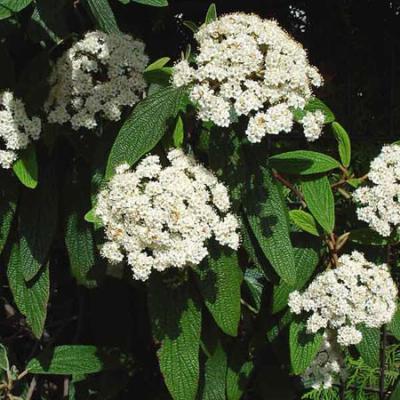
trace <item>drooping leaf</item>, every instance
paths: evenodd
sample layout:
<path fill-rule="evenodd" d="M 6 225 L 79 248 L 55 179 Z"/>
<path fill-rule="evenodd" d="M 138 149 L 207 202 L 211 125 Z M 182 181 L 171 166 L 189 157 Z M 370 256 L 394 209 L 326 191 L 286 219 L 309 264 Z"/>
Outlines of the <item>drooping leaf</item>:
<path fill-rule="evenodd" d="M 107 33 L 120 33 L 120 31 L 115 17 L 108 0 L 85 0 L 85 4 L 86 4 L 97 28 Z"/>
<path fill-rule="evenodd" d="M 185 98 L 185 88 L 179 88 L 167 87 L 156 92 L 137 105 L 131 115 L 126 121 L 119 132 L 117 137 L 112 147 L 108 160 L 105 178 L 109 179 L 114 173 L 115 168 L 122 163 L 134 164 L 146 153 L 152 149 L 159 141 L 164 134 L 167 127 L 168 120 L 175 117 L 184 104 Z"/>
<path fill-rule="evenodd" d="M 237 254 L 230 250 L 213 246 L 207 259 L 199 266 L 195 268 L 199 288 L 206 306 L 212 315 L 215 321 L 224 333 L 232 336 L 236 336 L 240 319 L 240 291 L 243 275 L 238 262 Z"/>
<path fill-rule="evenodd" d="M 106 361 L 107 355 L 95 346 L 83 345 L 65 345 L 63 346 L 58 346 L 52 349 L 45 350 L 41 355 L 29 361 L 27 368 L 31 374 L 69 375 L 88 374 L 96 373 L 107 368 Z"/>
<path fill-rule="evenodd" d="M 205 23 L 207 24 L 216 20 L 217 18 L 217 14 L 216 7 L 215 3 L 212 3 L 209 7 L 207 11 L 206 17 L 205 19 Z"/>
<path fill-rule="evenodd" d="M 199 381 L 199 353 L 201 326 L 201 309 L 195 292 L 187 282 L 174 289 L 166 286 L 160 276 L 153 275 L 150 280 L 149 295 L 149 309 L 154 338 L 161 344 L 157 353 L 161 372 L 164 377 L 165 383 L 171 395 L 174 400 L 195 400 Z"/>
<path fill-rule="evenodd" d="M 316 177 L 308 178 L 303 180 L 301 186 L 307 206 L 313 216 L 326 232 L 330 233 L 333 231 L 335 223 L 335 207 L 333 193 L 328 179 L 325 175 L 320 177 Z"/>
<path fill-rule="evenodd" d="M 260 167 L 260 175 L 256 175 L 251 187 L 248 192 L 244 204 L 245 210 L 249 224 L 262 250 L 274 269 L 281 278 L 289 284 L 294 284 L 295 280 L 295 265 L 293 249 L 289 234 L 288 212 L 282 195 L 281 188 L 274 178 L 269 168 Z"/>
<path fill-rule="evenodd" d="M 397 309 L 391 321 L 388 325 L 388 328 L 390 332 L 396 339 L 400 340 L 400 307 L 398 304 Z"/>
<path fill-rule="evenodd" d="M 37 162 L 35 146 L 31 143 L 25 150 L 21 152 L 17 161 L 13 165 L 13 170 L 15 174 L 18 178 L 22 184 L 28 188 L 33 189 L 37 187 L 38 181 L 38 164 Z"/>
<path fill-rule="evenodd" d="M 344 166 L 347 167 L 350 165 L 351 159 L 351 144 L 349 136 L 345 129 L 337 122 L 335 120 L 332 124 L 332 129 L 335 137 L 338 143 L 338 148 L 341 161 Z"/>
<path fill-rule="evenodd" d="M 0 343 L 0 370 L 7 371 L 9 370 L 9 363 L 7 354 L 7 350 L 4 345 Z"/>
<path fill-rule="evenodd" d="M 362 341 L 358 344 L 356 346 L 357 349 L 365 363 L 372 367 L 377 367 L 379 364 L 380 336 L 381 337 L 379 328 L 368 328 L 361 325 L 356 328 L 361 331 L 363 336 Z"/>
<path fill-rule="evenodd" d="M 21 263 L 23 267 L 22 273 L 26 281 L 33 279 L 45 262 L 57 227 L 57 205 L 55 177 L 50 165 L 43 175 L 37 188 L 33 191 L 25 190 L 22 195 L 20 206 L 19 224 L 20 242 L 19 250 L 20 250 Z"/>
<path fill-rule="evenodd" d="M 302 210 L 290 210 L 289 213 L 290 218 L 293 223 L 297 226 L 304 231 L 309 233 L 315 236 L 319 236 L 319 234 L 317 224 L 313 216 L 310 214 Z"/>
<path fill-rule="evenodd" d="M 30 326 L 35 337 L 40 338 L 43 332 L 47 311 L 47 305 L 49 297 L 50 282 L 49 281 L 49 270 L 48 266 L 44 266 L 31 281 L 26 282 L 23 275 L 24 267 L 20 258 L 20 252 L 17 244 L 13 244 L 7 269 L 7 276 L 14 300 L 20 312 L 26 317 L 28 325 Z"/>
<path fill-rule="evenodd" d="M 225 398 L 225 391 L 227 367 L 227 355 L 219 337 L 218 332 L 215 328 L 207 326 L 207 332 L 205 332 L 206 339 L 203 342 L 203 347 L 207 354 L 207 358 L 204 367 L 204 378 L 199 391 L 198 400 L 217 400 Z"/>
<path fill-rule="evenodd" d="M 1 0 L 0 3 L 0 20 L 7 18 L 12 15 L 20 11 L 28 6 L 33 1 L 31 0 Z"/>
<path fill-rule="evenodd" d="M 277 170 L 288 174 L 303 175 L 307 175 L 326 172 L 341 167 L 338 161 L 327 155 L 312 151 L 298 150 L 279 154 L 269 157 L 270 165 Z"/>
<path fill-rule="evenodd" d="M 133 1 L 144 5 L 156 7 L 164 7 L 168 6 L 168 0 L 131 0 Z"/>
<path fill-rule="evenodd" d="M 4 177 L 1 181 L 0 194 L 0 255 L 3 250 L 7 240 L 14 216 L 15 214 L 18 197 L 18 190 L 17 185 L 14 179 L 9 179 L 8 177 Z"/>
<path fill-rule="evenodd" d="M 89 197 L 89 193 L 85 193 L 80 185 L 74 184 L 67 185 L 69 202 L 67 206 L 67 214 L 65 232 L 65 242 L 68 253 L 72 274 L 78 283 L 87 287 L 92 287 L 96 286 L 96 281 L 89 276 L 95 264 L 95 249 L 93 237 L 92 226 L 84 220 L 84 214 L 86 209 L 85 204 L 88 204 Z"/>
<path fill-rule="evenodd" d="M 321 347 L 322 343 L 322 333 L 318 332 L 315 334 L 307 334 L 305 322 L 296 319 L 291 322 L 289 333 L 289 341 L 291 365 L 293 372 L 297 375 L 301 374 L 306 370 L 313 360 Z"/>

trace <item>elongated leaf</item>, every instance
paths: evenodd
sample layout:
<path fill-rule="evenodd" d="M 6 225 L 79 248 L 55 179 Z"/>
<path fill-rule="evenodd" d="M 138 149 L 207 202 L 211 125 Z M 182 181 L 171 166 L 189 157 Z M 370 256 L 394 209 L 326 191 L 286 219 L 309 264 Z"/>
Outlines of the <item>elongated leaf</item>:
<path fill-rule="evenodd" d="M 344 128 L 337 122 L 333 122 L 332 127 L 334 135 L 338 143 L 338 148 L 341 161 L 344 166 L 347 167 L 350 165 L 351 159 L 351 144 L 349 136 Z"/>
<path fill-rule="evenodd" d="M 313 360 L 321 347 L 322 343 L 322 333 L 318 332 L 315 334 L 308 334 L 306 331 L 306 326 L 305 322 L 296 319 L 291 322 L 289 333 L 290 355 L 292 369 L 294 373 L 298 375 L 303 373 L 306 370 Z"/>
<path fill-rule="evenodd" d="M 94 21 L 97 28 L 107 33 L 120 33 L 117 22 L 108 0 L 84 0 Z"/>
<path fill-rule="evenodd" d="M 0 20 L 3 19 L 7 18 L 15 13 L 16 13 L 20 11 L 29 5 L 32 1 L 33 0 L 1 0 L 0 3 Z"/>
<path fill-rule="evenodd" d="M 96 286 L 96 281 L 88 276 L 95 264 L 95 253 L 92 226 L 84 220 L 85 204 L 89 198 L 88 193 L 82 192 L 82 188 L 77 185 L 69 185 L 68 188 L 71 195 L 68 210 L 65 233 L 65 241 L 69 257 L 72 274 L 78 283 L 88 287 L 92 287 Z"/>
<path fill-rule="evenodd" d="M 20 259 L 20 252 L 17 244 L 13 244 L 7 269 L 7 273 L 8 279 L 15 303 L 22 314 L 26 317 L 28 325 L 30 326 L 34 335 L 39 339 L 42 335 L 47 312 L 47 305 L 49 297 L 49 291 L 50 287 L 49 278 L 49 270 L 47 266 L 42 267 L 40 271 L 36 275 L 29 283 L 25 281 L 23 273 L 23 265 Z"/>
<path fill-rule="evenodd" d="M 364 245 L 383 246 L 388 244 L 388 239 L 381 236 L 375 231 L 369 228 L 361 228 L 350 231 L 349 240 L 356 243 Z"/>
<path fill-rule="evenodd" d="M 319 257 L 317 252 L 312 248 L 295 248 L 294 250 L 296 269 L 296 283 L 292 287 L 283 281 L 273 289 L 272 308 L 272 313 L 274 314 L 283 310 L 286 306 L 288 302 L 288 298 L 290 293 L 295 290 L 300 290 L 308 281 L 318 265 Z"/>
<path fill-rule="evenodd" d="M 304 109 L 305 111 L 309 111 L 312 112 L 318 110 L 322 111 L 325 117 L 325 124 L 327 124 L 331 123 L 335 121 L 335 117 L 333 113 L 327 105 L 321 100 L 317 98 L 313 98 L 309 100 Z"/>
<path fill-rule="evenodd" d="M 39 374 L 65 375 L 88 374 L 99 372 L 104 369 L 102 358 L 104 357 L 99 349 L 95 346 L 81 345 L 66 345 L 64 346 L 59 346 L 43 353 L 40 356 L 29 361 L 27 368 L 30 373 Z"/>
<path fill-rule="evenodd" d="M 15 162 L 13 166 L 13 170 L 16 175 L 22 184 L 27 187 L 31 189 L 37 188 L 38 180 L 38 167 L 35 147 L 32 143 L 28 148 L 21 152 L 19 159 Z"/>
<path fill-rule="evenodd" d="M 362 326 L 357 327 L 362 333 L 362 340 L 356 347 L 360 354 L 362 358 L 369 366 L 373 367 L 377 367 L 379 364 L 380 337 L 380 330 L 377 328 L 369 328 Z"/>
<path fill-rule="evenodd" d="M 131 0 L 134 2 L 150 6 L 157 7 L 163 7 L 168 6 L 168 1 L 166 0 Z"/>
<path fill-rule="evenodd" d="M 26 281 L 31 280 L 38 272 L 45 263 L 57 226 L 57 200 L 55 197 L 57 192 L 54 181 L 54 175 L 52 171 L 47 170 L 44 174 L 36 190 L 32 192 L 27 190 L 23 193 L 20 206 L 19 224 L 20 240 L 20 255 L 23 268 L 22 272 Z"/>
<path fill-rule="evenodd" d="M 200 389 L 199 400 L 219 400 L 225 398 L 226 374 L 227 370 L 227 356 L 221 341 L 218 337 L 218 332 L 214 329 L 207 327 L 206 337 L 207 335 L 208 337 L 205 342 L 204 346 L 207 353 L 207 360 L 205 361 L 204 372 L 204 382 Z M 213 338 L 209 338 L 212 334 Z"/>
<path fill-rule="evenodd" d="M 7 350 L 4 345 L 0 343 L 0 370 L 7 371 L 9 370 L 9 363 L 7 354 Z"/>
<path fill-rule="evenodd" d="M 150 280 L 149 295 L 149 308 L 154 337 L 160 344 L 160 348 L 157 352 L 161 371 L 164 377 L 165 383 L 171 395 L 174 400 L 195 400 L 199 381 L 199 351 L 201 327 L 201 312 L 199 303 L 195 293 L 187 282 L 174 289 L 166 286 L 159 276 L 152 276 Z"/>
<path fill-rule="evenodd" d="M 269 157 L 270 165 L 274 168 L 287 174 L 306 175 L 326 172 L 340 167 L 339 162 L 327 155 L 312 151 L 299 150 L 279 154 Z"/>
<path fill-rule="evenodd" d="M 167 127 L 168 120 L 175 117 L 184 104 L 185 94 L 185 89 L 179 88 L 168 87 L 159 90 L 138 104 L 119 132 L 110 153 L 105 176 L 107 180 L 112 176 L 116 167 L 123 163 L 134 164 L 146 153 L 152 149 L 159 141 L 164 134 Z"/>
<path fill-rule="evenodd" d="M 325 175 L 321 177 L 311 178 L 302 181 L 302 189 L 306 203 L 310 211 L 322 228 L 329 233 L 333 231 L 335 223 L 335 209 L 333 193 L 328 179 Z"/>
<path fill-rule="evenodd" d="M 243 275 L 238 262 L 237 254 L 232 251 L 224 249 L 218 249 L 215 245 L 206 261 L 194 269 L 198 278 L 198 284 L 205 303 L 217 324 L 225 334 L 236 336 L 240 319 L 240 291 Z"/>
<path fill-rule="evenodd" d="M 262 296 L 263 291 L 265 282 L 265 276 L 263 272 L 258 268 L 246 268 L 244 275 L 244 284 L 247 288 L 249 292 L 252 302 L 252 306 L 259 312 L 261 306 Z"/>
<path fill-rule="evenodd" d="M 217 14 L 216 7 L 215 3 L 212 3 L 209 7 L 207 11 L 206 17 L 205 19 L 205 23 L 207 24 L 216 20 L 217 18 Z"/>
<path fill-rule="evenodd" d="M 1 254 L 5 246 L 16 210 L 16 206 L 18 198 L 18 190 L 17 185 L 14 179 L 8 179 L 8 177 L 4 177 L 1 181 L 0 196 L 0 254 Z"/>
<path fill-rule="evenodd" d="M 400 304 L 399 306 L 398 304 L 397 309 L 391 321 L 388 326 L 388 328 L 390 332 L 396 339 L 400 340 Z"/>
<path fill-rule="evenodd" d="M 168 57 L 162 57 L 149 65 L 146 67 L 145 72 L 147 72 L 159 69 L 165 66 L 170 60 L 170 58 Z"/>
<path fill-rule="evenodd" d="M 290 210 L 289 214 L 291 221 L 301 229 L 304 231 L 309 233 L 315 236 L 319 236 L 318 228 L 315 220 L 313 216 L 306 212 L 302 210 Z"/>
<path fill-rule="evenodd" d="M 262 250 L 274 269 L 281 278 L 289 284 L 294 284 L 295 280 L 295 266 L 293 249 L 290 238 L 289 233 L 288 212 L 281 192 L 281 188 L 273 177 L 270 169 L 261 167 L 261 175 L 256 177 L 254 182 L 246 197 L 244 207 L 251 228 Z"/>
<path fill-rule="evenodd" d="M 173 144 L 175 148 L 181 148 L 183 144 L 184 138 L 184 127 L 182 119 L 179 115 L 177 119 L 177 120 L 173 134 Z"/>

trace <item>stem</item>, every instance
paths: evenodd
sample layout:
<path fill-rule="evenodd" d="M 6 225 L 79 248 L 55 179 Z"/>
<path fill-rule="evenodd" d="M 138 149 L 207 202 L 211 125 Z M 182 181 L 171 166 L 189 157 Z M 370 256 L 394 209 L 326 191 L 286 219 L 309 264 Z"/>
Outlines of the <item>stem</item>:
<path fill-rule="evenodd" d="M 303 207 L 306 207 L 306 202 L 305 204 L 304 198 L 301 192 L 293 185 L 277 172 L 273 170 L 273 174 L 275 178 L 288 188 L 297 196 L 301 203 Z"/>
<path fill-rule="evenodd" d="M 37 382 L 35 377 L 33 377 L 31 382 L 27 393 L 26 400 L 30 400 L 31 399 L 36 388 Z"/>

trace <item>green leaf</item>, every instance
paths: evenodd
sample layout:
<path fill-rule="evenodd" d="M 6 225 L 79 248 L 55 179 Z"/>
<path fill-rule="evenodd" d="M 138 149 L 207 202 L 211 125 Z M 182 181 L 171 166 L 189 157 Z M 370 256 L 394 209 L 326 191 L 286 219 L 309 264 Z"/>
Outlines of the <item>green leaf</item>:
<path fill-rule="evenodd" d="M 228 362 L 228 366 L 226 378 L 226 400 L 240 400 L 245 392 L 247 384 L 254 367 L 254 363 L 247 359 L 248 355 L 248 350 L 239 343 L 235 345 L 231 352 L 229 356 Z"/>
<path fill-rule="evenodd" d="M 237 254 L 233 251 L 215 246 L 210 247 L 210 256 L 199 266 L 194 268 L 198 281 L 199 288 L 205 303 L 215 321 L 224 333 L 232 336 L 236 336 L 240 319 L 240 303 L 241 293 L 240 291 L 243 275 L 238 262 Z"/>
<path fill-rule="evenodd" d="M 96 216 L 95 212 L 95 208 L 91 208 L 84 216 L 84 219 L 85 221 L 93 224 L 97 224 L 101 225 L 102 224 L 100 219 Z"/>
<path fill-rule="evenodd" d="M 365 363 L 372 367 L 376 367 L 379 366 L 380 339 L 380 330 L 377 328 L 368 328 L 362 325 L 361 325 L 356 328 L 361 331 L 363 336 L 362 341 L 358 344 L 356 346 L 357 349 Z"/>
<path fill-rule="evenodd" d="M 120 31 L 115 17 L 108 0 L 84 0 L 86 4 L 91 16 L 93 19 L 97 29 L 101 30 L 107 33 L 121 33 Z"/>
<path fill-rule="evenodd" d="M 321 110 L 325 117 L 325 124 L 327 124 L 331 123 L 335 121 L 335 117 L 333 113 L 325 103 L 321 100 L 317 98 L 313 98 L 309 100 L 304 109 L 306 111 L 313 112 L 317 110 Z"/>
<path fill-rule="evenodd" d="M 332 127 L 334 135 L 338 143 L 338 147 L 340 158 L 342 163 L 345 167 L 349 167 L 351 160 L 351 144 L 349 136 L 345 129 L 337 122 L 332 122 Z"/>
<path fill-rule="evenodd" d="M 262 299 L 262 295 L 264 287 L 265 276 L 263 272 L 258 268 L 246 268 L 244 275 L 244 284 L 247 288 L 249 292 L 253 307 L 259 312 L 261 305 Z"/>
<path fill-rule="evenodd" d="M 168 6 L 168 1 L 166 0 L 131 0 L 137 3 L 143 4 L 149 6 L 160 7 L 164 7 Z"/>
<path fill-rule="evenodd" d="M 375 231 L 369 228 L 361 228 L 350 231 L 349 238 L 350 241 L 363 245 L 383 246 L 388 244 L 388 239 L 381 236 Z"/>
<path fill-rule="evenodd" d="M 19 159 L 15 162 L 13 166 L 13 170 L 16 175 L 22 184 L 28 188 L 33 189 L 37 187 L 38 181 L 38 164 L 37 162 L 35 146 L 31 143 L 25 150 L 21 152 Z"/>
<path fill-rule="evenodd" d="M 319 236 L 319 234 L 317 224 L 313 216 L 310 214 L 302 210 L 290 210 L 289 213 L 290 218 L 293 223 L 297 226 L 304 231 L 309 233 L 315 236 Z"/>
<path fill-rule="evenodd" d="M 186 21 L 183 21 L 183 25 L 187 27 L 188 29 L 192 31 L 192 33 L 196 33 L 199 29 L 197 25 L 192 21 L 188 20 L 184 20 Z"/>
<path fill-rule="evenodd" d="M 283 197 L 280 186 L 273 177 L 270 169 L 262 167 L 260 169 L 261 174 L 255 176 L 255 180 L 246 197 L 244 206 L 249 224 L 262 250 L 274 269 L 281 278 L 289 284 L 295 284 L 295 268 L 294 253 L 289 234 L 288 212 Z"/>
<path fill-rule="evenodd" d="M 148 97 L 136 106 L 131 115 L 124 124 L 120 130 L 111 150 L 108 161 L 105 178 L 109 179 L 114 173 L 115 168 L 122 163 L 134 164 L 145 154 L 154 148 L 166 131 L 168 119 L 175 117 L 184 104 L 186 97 L 184 88 L 178 88 L 168 87 L 161 89 Z"/>
<path fill-rule="evenodd" d="M 7 350 L 4 345 L 0 343 L 0 370 L 8 371 L 9 369 L 9 363 L 7 354 Z"/>
<path fill-rule="evenodd" d="M 217 18 L 217 14 L 216 7 L 215 3 L 212 3 L 209 7 L 207 11 L 206 17 L 205 19 L 205 23 L 207 24 L 216 20 Z"/>
<path fill-rule="evenodd" d="M 30 360 L 26 368 L 33 374 L 69 375 L 96 373 L 104 369 L 101 352 L 97 347 L 86 345 L 67 345 L 63 346 L 58 346 L 53 349 L 44 352 L 38 357 Z"/>
<path fill-rule="evenodd" d="M 306 203 L 311 213 L 326 232 L 330 233 L 333 231 L 335 223 L 335 209 L 333 193 L 328 179 L 325 175 L 321 177 L 311 178 L 303 180 L 301 184 Z"/>
<path fill-rule="evenodd" d="M 391 321 L 388 325 L 388 328 L 390 332 L 396 339 L 400 340 L 400 304 L 399 306 L 398 304 L 397 309 Z"/>
<path fill-rule="evenodd" d="M 312 248 L 295 248 L 294 251 L 296 267 L 296 284 L 292 286 L 287 285 L 283 280 L 280 284 L 274 287 L 272 301 L 272 313 L 275 314 L 283 310 L 287 306 L 289 294 L 293 291 L 302 289 L 312 275 L 319 262 L 319 254 Z"/>
<path fill-rule="evenodd" d="M 288 174 L 303 175 L 315 174 L 329 171 L 340 167 L 339 162 L 327 155 L 317 152 L 311 151 L 299 150 L 278 154 L 270 157 L 269 160 L 272 167 L 277 170 Z"/>
<path fill-rule="evenodd" d="M 173 143 L 175 148 L 181 148 L 183 144 L 184 138 L 184 129 L 183 122 L 181 116 L 178 116 L 177 120 L 173 134 Z"/>
<path fill-rule="evenodd" d="M 54 180 L 54 176 L 50 165 L 43 175 L 41 180 L 36 190 L 32 192 L 27 190 L 23 193 L 20 205 L 19 225 L 20 239 L 20 251 L 21 263 L 23 266 L 23 277 L 28 281 L 34 277 L 45 263 L 47 258 L 57 225 L 57 200 L 55 196 L 57 192 Z"/>
<path fill-rule="evenodd" d="M 289 333 L 290 357 L 293 372 L 297 375 L 303 374 L 315 357 L 321 347 L 322 343 L 323 334 L 319 332 L 315 334 L 308 334 L 306 331 L 306 322 L 296 319 L 291 322 Z"/>
<path fill-rule="evenodd" d="M 187 282 L 176 288 L 167 287 L 159 275 L 154 274 L 150 279 L 148 303 L 154 338 L 161 344 L 157 353 L 161 371 L 164 377 L 165 383 L 171 395 L 174 400 L 195 400 L 199 381 L 199 351 L 201 327 L 201 308 L 195 292 Z"/>
<path fill-rule="evenodd" d="M 400 378 L 399 378 L 388 400 L 400 400 Z"/>
<path fill-rule="evenodd" d="M 147 72 L 157 70 L 163 68 L 170 60 L 170 58 L 168 57 L 164 57 L 159 59 L 147 66 L 144 72 Z"/>
<path fill-rule="evenodd" d="M 18 188 L 16 183 L 14 179 L 9 179 L 6 176 L 5 179 L 1 181 L 2 188 L 0 188 L 0 255 L 3 250 L 7 240 L 16 210 L 16 206 L 18 198 Z"/>
<path fill-rule="evenodd" d="M 28 6 L 32 1 L 33 0 L 1 0 L 0 3 L 0 20 L 3 19 L 7 18 L 12 15 L 20 11 Z"/>
<path fill-rule="evenodd" d="M 204 344 L 204 349 L 207 355 L 204 367 L 204 382 L 200 389 L 198 400 L 216 400 L 225 399 L 226 371 L 227 373 L 227 356 L 223 346 L 216 330 L 209 327 L 208 326 L 206 334 L 207 337 Z"/>
<path fill-rule="evenodd" d="M 72 275 L 74 276 L 78 283 L 90 288 L 96 286 L 96 281 L 90 278 L 89 275 L 95 264 L 95 251 L 92 228 L 83 218 L 85 208 L 85 204 L 89 198 L 89 195 L 83 192 L 81 186 L 76 184 L 68 185 L 69 203 L 67 206 L 67 214 L 65 232 L 65 241 L 70 263 Z"/>
<path fill-rule="evenodd" d="M 50 284 L 49 281 L 49 269 L 47 265 L 43 267 L 29 283 L 25 281 L 23 273 L 23 265 L 20 259 L 20 253 L 17 243 L 12 248 L 7 269 L 7 273 L 8 279 L 15 303 L 20 311 L 26 318 L 27 322 L 36 338 L 40 338 L 43 332 L 47 311 L 47 305 L 49 297 Z"/>

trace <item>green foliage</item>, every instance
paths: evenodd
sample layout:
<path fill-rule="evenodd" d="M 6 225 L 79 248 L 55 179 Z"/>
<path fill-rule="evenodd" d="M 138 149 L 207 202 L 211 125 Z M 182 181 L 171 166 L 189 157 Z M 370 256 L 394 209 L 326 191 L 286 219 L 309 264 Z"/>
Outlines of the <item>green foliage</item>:
<path fill-rule="evenodd" d="M 17 204 L 18 194 L 17 186 L 15 182 L 11 180 L 7 179 L 3 179 L 2 183 L 8 190 L 0 189 L 0 255 L 3 250 L 6 243 L 11 226 L 15 213 Z"/>
<path fill-rule="evenodd" d="M 31 189 L 37 188 L 38 180 L 38 165 L 36 157 L 36 153 L 34 145 L 30 145 L 29 147 L 20 154 L 20 158 L 15 162 L 13 166 L 13 170 L 16 175 L 22 184 L 27 187 Z"/>
<path fill-rule="evenodd" d="M 216 7 L 215 3 L 212 3 L 209 7 L 207 11 L 206 17 L 205 19 L 205 23 L 207 24 L 211 22 L 216 20 L 217 18 L 217 14 Z"/>
<path fill-rule="evenodd" d="M 126 163 L 133 165 L 146 153 L 152 149 L 159 141 L 166 131 L 168 120 L 175 117 L 179 111 L 184 107 L 185 101 L 185 89 L 179 88 L 169 87 L 162 89 L 150 96 L 139 104 L 128 118 L 120 130 L 112 147 L 109 157 L 106 170 L 106 179 L 110 178 L 113 174 L 116 167 L 121 164 Z"/>
<path fill-rule="evenodd" d="M 2 369 L 4 371 L 8 371 L 9 369 L 9 363 L 7 354 L 7 350 L 4 345 L 0 343 L 0 369 Z"/>
<path fill-rule="evenodd" d="M 363 359 L 369 366 L 373 367 L 377 367 L 379 364 L 379 359 L 380 339 L 381 335 L 379 329 L 375 328 L 368 328 L 360 325 L 359 329 L 362 333 L 363 337 L 362 341 L 356 346 L 360 354 Z"/>
<path fill-rule="evenodd" d="M 319 233 L 317 224 L 313 216 L 310 214 L 302 210 L 291 210 L 289 213 L 290 220 L 297 226 L 304 231 L 309 233 L 315 236 L 319 236 Z"/>
<path fill-rule="evenodd" d="M 107 33 L 120 33 L 116 19 L 111 8 L 108 0 L 84 0 L 95 23 L 97 29 L 101 30 Z"/>
<path fill-rule="evenodd" d="M 0 5 L 0 20 L 3 19 L 7 18 L 20 11 L 27 7 L 32 1 L 33 0 L 1 0 Z"/>
<path fill-rule="evenodd" d="M 400 340 L 400 306 L 398 305 L 397 309 L 391 321 L 388 326 L 390 333 L 398 340 Z"/>
<path fill-rule="evenodd" d="M 335 137 L 338 143 L 338 149 L 340 157 L 342 163 L 344 167 L 349 167 L 351 160 L 351 144 L 349 136 L 346 131 L 339 123 L 335 121 L 336 122 L 332 122 L 332 129 Z"/>

